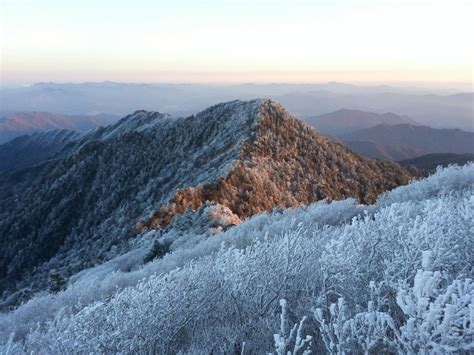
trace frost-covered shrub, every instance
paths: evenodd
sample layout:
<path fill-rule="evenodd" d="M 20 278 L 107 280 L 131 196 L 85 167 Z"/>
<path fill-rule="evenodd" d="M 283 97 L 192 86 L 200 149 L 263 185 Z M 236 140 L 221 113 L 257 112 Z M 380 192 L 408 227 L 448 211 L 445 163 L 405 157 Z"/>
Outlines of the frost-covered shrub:
<path fill-rule="evenodd" d="M 309 347 L 313 337 L 308 335 L 304 338 L 303 334 L 303 327 L 307 317 L 303 317 L 299 324 L 297 323 L 291 328 L 289 328 L 288 313 L 288 305 L 286 300 L 282 299 L 280 301 L 281 310 L 280 321 L 280 331 L 278 334 L 274 334 L 275 348 L 275 352 L 279 355 L 296 355 L 300 353 L 305 355 L 310 353 Z M 291 344 L 293 347 L 291 351 Z"/>
<path fill-rule="evenodd" d="M 155 242 L 150 250 L 145 257 L 144 260 L 145 263 L 149 262 L 157 258 L 161 258 L 162 257 L 168 252 L 169 252 L 169 243 L 165 242 L 162 242 L 158 240 Z"/>
<path fill-rule="evenodd" d="M 314 310 L 314 317 L 318 322 L 323 342 L 327 351 L 334 354 L 357 353 L 379 353 L 442 354 L 456 352 L 468 352 L 474 350 L 474 332 L 473 317 L 474 284 L 470 278 L 453 280 L 451 284 L 447 284 L 446 279 L 440 271 L 431 271 L 431 252 L 423 251 L 422 268 L 418 270 L 411 286 L 400 284 L 397 291 L 396 306 L 387 306 L 384 293 L 372 292 L 373 299 L 368 302 L 367 310 L 353 315 L 342 297 L 325 312 L 320 307 Z M 380 291 L 380 287 L 371 282 L 368 289 Z"/>
<path fill-rule="evenodd" d="M 411 182 L 409 185 L 399 187 L 393 190 L 383 194 L 378 199 L 377 204 L 381 206 L 386 206 L 394 203 L 398 203 L 410 201 L 420 201 L 435 197 L 450 191 L 458 191 L 471 188 L 474 181 L 473 163 L 460 166 L 452 166 L 445 168 L 438 167 L 436 173 L 425 179 Z"/>
<path fill-rule="evenodd" d="M 414 279 L 413 287 L 409 288 L 403 285 L 397 295 L 397 303 L 407 318 L 405 323 L 400 329 L 399 339 L 403 350 L 410 353 L 446 353 L 460 351 L 474 351 L 474 284 L 470 278 L 462 279 L 457 279 L 448 284 L 447 279 L 440 271 L 430 271 L 429 252 L 424 257 L 423 269 L 419 269 Z"/>
<path fill-rule="evenodd" d="M 372 206 L 356 206 L 353 201 L 314 204 L 306 208 L 259 215 L 218 235 L 201 234 L 170 229 L 164 234 L 147 234 L 134 251 L 70 278 L 67 289 L 56 294 L 37 297 L 10 314 L 0 315 L 0 343 L 7 344 L 11 332 L 16 333 L 12 344 L 28 352 L 45 353 L 128 353 L 133 352 L 178 353 L 223 353 L 227 352 L 261 353 L 290 342 L 285 351 L 294 349 L 297 339 L 291 336 L 290 326 L 279 332 L 274 325 L 281 324 L 279 300 L 286 299 L 289 306 L 285 312 L 286 324 L 299 324 L 304 319 L 299 339 L 313 338 L 306 344 L 313 353 L 332 352 L 358 353 L 362 352 L 472 352 L 473 301 L 472 288 L 474 250 L 473 225 L 474 197 L 474 166 L 465 167 L 450 167 L 425 180 L 387 194 L 383 203 Z M 154 240 L 171 240 L 170 253 L 143 265 L 142 260 Z M 445 188 L 435 188 L 441 180 Z"/>
<path fill-rule="evenodd" d="M 65 289 L 66 287 L 67 282 L 63 276 L 56 270 L 51 270 L 49 274 L 49 291 L 52 293 L 57 293 Z"/>
<path fill-rule="evenodd" d="M 314 316 L 320 325 L 319 327 L 325 348 L 328 352 L 333 354 L 368 353 L 386 353 L 395 350 L 394 340 L 389 338 L 389 334 L 395 329 L 394 321 L 388 313 L 375 310 L 373 302 L 369 302 L 367 311 L 358 313 L 352 316 L 343 298 L 339 298 L 338 302 L 332 304 L 329 308 L 329 316 L 325 317 L 321 308 L 314 309 Z"/>
<path fill-rule="evenodd" d="M 12 333 L 5 344 L 0 344 L 0 354 L 5 355 L 22 354 L 23 350 L 21 344 L 18 344 L 14 342 L 14 334 Z"/>

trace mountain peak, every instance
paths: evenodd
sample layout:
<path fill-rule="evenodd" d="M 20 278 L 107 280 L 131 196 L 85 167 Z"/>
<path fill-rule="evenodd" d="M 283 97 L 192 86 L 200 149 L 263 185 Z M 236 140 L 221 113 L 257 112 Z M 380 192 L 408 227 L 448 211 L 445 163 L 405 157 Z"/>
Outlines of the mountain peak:
<path fill-rule="evenodd" d="M 167 119 L 171 119 L 170 115 L 152 111 L 138 110 L 132 114 L 128 115 L 112 125 L 102 128 L 90 134 L 96 139 L 111 139 L 127 133 L 144 131 L 153 127 Z M 87 136 L 86 140 L 90 138 Z"/>
<path fill-rule="evenodd" d="M 214 105 L 196 115 L 196 118 L 207 117 L 210 119 L 219 119 L 223 114 L 228 115 L 226 121 L 230 121 L 235 123 L 236 120 L 245 120 L 248 122 L 252 121 L 257 122 L 262 118 L 262 115 L 269 114 L 269 118 L 281 118 L 290 116 L 289 112 L 279 103 L 270 99 L 257 98 L 249 101 L 235 100 Z"/>
<path fill-rule="evenodd" d="M 14 244 L 36 262 L 28 264 L 14 254 L 3 255 L 0 259 L 0 288 L 14 290 L 19 288 L 17 275 L 23 275 L 25 284 L 35 281 L 34 289 L 45 288 L 49 269 L 60 269 L 69 275 L 102 259 L 106 260 L 118 252 L 125 252 L 129 246 L 128 240 L 146 229 L 165 227 L 186 211 L 198 211 L 209 202 L 218 205 L 236 220 L 242 220 L 258 213 L 271 211 L 276 207 L 297 207 L 323 199 L 334 200 L 352 197 L 364 203 L 374 202 L 378 194 L 409 181 L 412 175 L 396 164 L 367 159 L 328 139 L 292 115 L 279 104 L 266 98 L 249 101 L 233 101 L 213 106 L 191 117 L 173 117 L 155 112 L 138 111 L 114 124 L 82 136 L 77 149 L 70 149 L 50 164 L 43 164 L 32 174 L 24 173 L 22 182 L 8 180 L 0 194 L 0 234 L 5 236 L 0 242 L 0 251 Z M 70 264 L 71 257 L 79 262 Z"/>
<path fill-rule="evenodd" d="M 359 156 L 340 144 L 325 137 L 289 113 L 285 108 L 275 101 L 264 99 L 260 99 L 247 102 L 235 101 L 214 106 L 198 115 L 220 115 L 229 110 L 223 122 L 230 122 L 232 136 L 245 130 L 236 130 L 236 122 L 245 122 L 244 126 L 249 128 L 240 141 L 237 153 L 231 161 L 230 169 L 216 180 L 208 184 L 202 184 L 177 191 L 173 197 L 147 220 L 138 225 L 138 229 L 147 228 L 158 228 L 171 222 L 175 215 L 183 213 L 187 209 L 196 210 L 207 201 L 212 201 L 228 207 L 240 218 L 244 219 L 259 212 L 270 211 L 275 207 L 293 207 L 314 202 L 321 199 L 338 199 L 353 197 L 364 203 L 373 203 L 379 193 L 409 181 L 410 174 L 395 164 L 387 162 L 378 162 Z"/>

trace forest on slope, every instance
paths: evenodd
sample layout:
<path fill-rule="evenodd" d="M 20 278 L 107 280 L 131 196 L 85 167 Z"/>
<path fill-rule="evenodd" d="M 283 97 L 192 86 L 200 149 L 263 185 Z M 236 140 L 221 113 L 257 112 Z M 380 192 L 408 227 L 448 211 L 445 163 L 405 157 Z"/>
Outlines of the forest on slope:
<path fill-rule="evenodd" d="M 256 100 L 244 102 L 238 100 L 213 106 L 194 116 L 174 117 L 156 112 L 138 111 L 123 118 L 115 124 L 85 133 L 66 141 L 62 149 L 43 162 L 27 169 L 0 174 L 0 302 L 0 308 L 11 307 L 23 302 L 35 292 L 47 289 L 51 270 L 55 270 L 66 279 L 83 269 L 108 260 L 129 250 L 131 243 L 149 229 L 165 227 L 176 216 L 188 210 L 195 211 L 210 201 L 227 208 L 242 221 L 254 214 L 278 208 L 296 207 L 323 199 L 337 200 L 352 197 L 363 203 L 372 203 L 380 193 L 407 183 L 417 174 L 394 163 L 377 161 L 358 155 L 342 145 L 325 137 L 288 113 L 282 106 L 270 100 Z"/>

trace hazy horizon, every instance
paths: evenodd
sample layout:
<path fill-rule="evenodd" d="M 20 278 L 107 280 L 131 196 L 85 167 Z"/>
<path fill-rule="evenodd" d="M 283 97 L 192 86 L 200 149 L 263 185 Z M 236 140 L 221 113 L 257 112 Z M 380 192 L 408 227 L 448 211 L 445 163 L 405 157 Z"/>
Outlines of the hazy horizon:
<path fill-rule="evenodd" d="M 235 84 L 246 83 L 321 83 L 333 81 L 366 85 L 410 85 L 446 88 L 472 88 L 472 68 L 473 50 L 468 37 L 472 30 L 472 2 L 461 0 L 449 1 L 379 1 L 375 3 L 361 0 L 327 1 L 299 1 L 289 4 L 283 1 L 215 1 L 197 2 L 182 0 L 172 2 L 140 0 L 131 3 L 124 1 L 67 1 L 47 0 L 40 2 L 24 0 L 3 0 L 1 10 L 1 85 L 20 85 L 38 82 L 98 82 Z"/>
<path fill-rule="evenodd" d="M 10 89 L 30 87 L 37 85 L 71 85 L 100 84 L 139 85 L 188 85 L 218 87 L 235 87 L 248 85 L 261 86 L 281 85 L 294 86 L 309 86 L 328 85 L 332 84 L 371 88 L 382 87 L 388 87 L 399 90 L 409 90 L 418 91 L 424 93 L 444 94 L 467 93 L 474 93 L 474 87 L 472 82 L 415 82 L 393 81 L 339 81 L 331 80 L 318 82 L 314 81 L 303 82 L 299 81 L 277 82 L 279 81 L 241 81 L 229 82 L 221 81 L 217 82 L 195 81 L 127 81 L 105 80 L 89 81 L 85 80 L 53 81 L 44 80 L 46 81 L 37 81 L 20 83 L 10 82 L 4 82 L 0 83 L 0 89 Z"/>

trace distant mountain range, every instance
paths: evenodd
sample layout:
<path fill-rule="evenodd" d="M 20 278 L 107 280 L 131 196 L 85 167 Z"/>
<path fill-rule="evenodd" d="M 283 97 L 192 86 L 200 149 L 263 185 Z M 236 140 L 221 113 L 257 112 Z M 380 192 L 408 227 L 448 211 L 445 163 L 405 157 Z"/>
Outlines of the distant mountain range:
<path fill-rule="evenodd" d="M 167 227 L 178 214 L 192 213 L 211 203 L 224 210 L 230 220 L 240 221 L 260 212 L 272 210 L 276 207 L 293 207 L 323 199 L 341 199 L 352 197 L 364 203 L 372 203 L 380 193 L 409 182 L 415 175 L 397 164 L 369 159 L 353 152 L 338 142 L 324 136 L 291 115 L 281 105 L 269 100 L 254 100 L 249 102 L 234 101 L 214 106 L 194 116 L 178 118 L 154 112 L 138 111 L 109 126 L 76 136 L 63 131 L 57 133 L 56 139 L 64 146 L 47 160 L 32 167 L 0 174 L 0 289 L 5 290 L 4 297 L 24 288 L 39 290 L 47 287 L 49 271 L 55 269 L 66 277 L 82 269 L 111 258 L 129 250 L 131 243 L 148 230 Z M 51 134 L 36 135 L 10 142 L 26 152 L 41 140 L 52 142 Z"/>
<path fill-rule="evenodd" d="M 46 112 L 4 112 L 0 114 L 0 144 L 19 136 L 36 132 L 57 129 L 64 129 L 76 131 L 85 131 L 100 126 L 104 126 L 114 122 L 118 119 L 118 116 L 107 114 L 85 115 L 69 115 Z"/>
<path fill-rule="evenodd" d="M 409 117 L 420 124 L 440 128 L 458 128 L 474 132 L 474 93 L 458 93 L 454 91 L 440 91 L 436 92 L 411 88 L 399 88 L 385 85 L 371 86 L 359 86 L 342 83 L 304 84 L 252 84 L 230 85 L 180 84 L 135 84 L 104 82 L 102 83 L 42 83 L 24 87 L 0 89 L 0 105 L 3 110 L 16 111 L 34 111 L 57 112 L 68 114 L 87 114 L 99 112 L 105 112 L 122 116 L 139 109 L 164 112 L 175 115 L 187 115 L 196 113 L 213 104 L 236 99 L 248 100 L 263 97 L 271 98 L 281 103 L 293 114 L 302 117 L 319 115 L 345 108 L 353 110 L 367 111 L 379 113 L 392 112 Z"/>
<path fill-rule="evenodd" d="M 318 116 L 304 118 L 305 122 L 312 126 L 322 133 L 334 136 L 338 136 L 362 129 L 368 128 L 382 124 L 389 125 L 395 125 L 407 123 L 412 124 L 416 124 L 415 121 L 405 116 L 400 116 L 390 112 L 382 114 L 357 110 L 341 109 L 336 111 Z"/>
<path fill-rule="evenodd" d="M 451 153 L 455 154 L 474 153 L 474 133 L 455 129 L 437 129 L 426 126 L 421 126 L 408 117 L 398 115 L 391 113 L 380 114 L 355 110 L 342 109 L 334 112 L 314 117 L 306 118 L 306 122 L 322 132 L 337 138 L 353 150 L 370 157 L 378 159 L 399 161 L 433 153 Z"/>
<path fill-rule="evenodd" d="M 291 93 L 279 96 L 277 99 L 294 114 L 304 117 L 310 117 L 338 110 L 342 107 L 348 109 L 379 113 L 394 112 L 409 117 L 421 125 L 426 125 L 435 128 L 456 128 L 474 132 L 474 93 L 464 93 L 452 95 L 414 94 L 391 92 L 348 94 L 337 94 L 329 92 L 309 92 L 307 93 Z"/>
<path fill-rule="evenodd" d="M 359 130 L 339 136 L 349 147 L 365 155 L 380 159 L 402 160 L 433 153 L 452 153 L 457 154 L 474 153 L 474 133 L 453 129 L 435 129 L 425 126 L 417 126 L 409 124 L 401 124 L 392 126 L 384 124 L 381 124 L 376 126 Z"/>
<path fill-rule="evenodd" d="M 384 160 L 389 160 L 396 161 L 404 159 L 408 159 L 410 157 L 415 157 L 423 155 L 424 153 L 422 150 L 411 147 L 403 146 L 394 146 L 377 143 L 369 141 L 353 141 L 349 140 L 347 141 L 341 140 L 345 145 L 351 149 L 365 156 L 371 157 L 375 159 Z"/>

